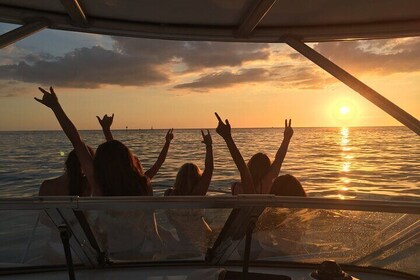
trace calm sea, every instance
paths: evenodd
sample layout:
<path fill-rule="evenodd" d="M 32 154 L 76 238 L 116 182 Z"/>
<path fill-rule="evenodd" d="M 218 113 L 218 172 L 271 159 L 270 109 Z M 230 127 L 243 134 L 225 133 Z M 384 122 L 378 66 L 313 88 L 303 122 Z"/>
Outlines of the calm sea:
<path fill-rule="evenodd" d="M 282 168 L 281 173 L 289 173 L 294 175 L 300 180 L 310 196 L 350 199 L 354 198 L 367 199 L 416 199 L 420 197 L 420 138 L 404 127 L 375 127 L 355 128 L 295 128 L 295 133 Z M 42 181 L 63 174 L 64 159 L 72 148 L 62 131 L 37 131 L 35 132 L 0 132 L 0 197 L 25 197 L 37 195 L 38 189 Z M 177 171 L 183 163 L 192 162 L 203 168 L 205 151 L 199 130 L 181 130 L 174 130 L 175 137 L 171 145 L 166 161 L 152 182 L 156 195 L 162 195 L 163 191 L 173 184 Z M 164 143 L 166 130 L 114 130 L 114 138 L 123 142 L 138 156 L 146 170 L 154 163 Z M 283 129 L 276 128 L 262 129 L 233 129 L 233 136 L 246 161 L 256 152 L 264 152 L 273 159 L 283 137 Z M 240 177 L 221 137 L 211 130 L 214 144 L 215 170 L 210 189 L 211 194 L 230 193 L 230 184 Z M 105 140 L 101 131 L 81 131 L 82 136 L 89 145 L 95 147 Z"/>

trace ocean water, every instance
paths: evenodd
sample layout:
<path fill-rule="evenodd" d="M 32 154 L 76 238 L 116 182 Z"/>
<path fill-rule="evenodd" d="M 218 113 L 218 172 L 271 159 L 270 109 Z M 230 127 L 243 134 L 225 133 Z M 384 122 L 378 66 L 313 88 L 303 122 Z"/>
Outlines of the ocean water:
<path fill-rule="evenodd" d="M 289 173 L 297 177 L 302 183 L 309 196 L 338 198 L 343 199 L 379 199 L 414 200 L 420 198 L 420 138 L 404 127 L 366 127 L 352 128 L 294 128 L 295 132 L 280 174 Z M 63 173 L 64 162 L 68 152 L 73 148 L 62 131 L 34 131 L 32 132 L 0 132 L 0 197 L 25 197 L 37 195 L 39 187 L 43 180 L 59 176 Z M 181 165 L 187 162 L 192 162 L 204 169 L 205 146 L 201 142 L 200 130 L 188 129 L 174 130 L 174 138 L 166 160 L 159 172 L 152 181 L 155 195 L 162 195 L 164 190 L 173 185 L 176 174 Z M 258 128 L 256 129 L 232 129 L 233 136 L 246 162 L 256 152 L 265 152 L 272 160 L 283 138 L 283 128 Z M 115 138 L 126 144 L 140 159 L 146 170 L 153 165 L 164 143 L 166 130 L 118 130 L 113 132 Z M 210 190 L 210 195 L 229 194 L 231 182 L 238 181 L 240 177 L 223 140 L 214 130 L 210 130 L 213 139 L 215 168 Z M 83 139 L 94 148 L 105 140 L 101 131 L 81 131 Z"/>

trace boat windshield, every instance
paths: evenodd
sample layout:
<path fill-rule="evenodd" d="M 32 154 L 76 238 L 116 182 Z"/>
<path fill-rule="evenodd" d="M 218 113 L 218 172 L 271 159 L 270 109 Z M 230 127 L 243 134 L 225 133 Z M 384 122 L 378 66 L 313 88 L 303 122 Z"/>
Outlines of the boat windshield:
<path fill-rule="evenodd" d="M 325 260 L 334 259 L 340 264 L 387 269 L 420 276 L 420 268 L 417 262 L 420 256 L 419 238 L 420 206 L 417 202 L 386 203 L 371 201 L 343 201 L 312 198 L 236 197 L 178 197 L 174 198 L 146 198 L 90 199 L 74 198 L 69 201 L 36 198 L 32 199 L 10 200 L 4 199 L 0 209 L 2 230 L 0 237 L 0 265 L 2 269 L 32 266 L 65 265 L 66 261 L 58 226 L 66 224 L 71 235 L 70 244 L 74 264 L 90 267 L 101 265 L 116 266 L 122 263 L 178 262 L 183 261 L 221 265 L 242 261 L 245 255 L 245 236 L 252 231 L 249 260 L 252 264 L 288 262 L 318 264 Z"/>

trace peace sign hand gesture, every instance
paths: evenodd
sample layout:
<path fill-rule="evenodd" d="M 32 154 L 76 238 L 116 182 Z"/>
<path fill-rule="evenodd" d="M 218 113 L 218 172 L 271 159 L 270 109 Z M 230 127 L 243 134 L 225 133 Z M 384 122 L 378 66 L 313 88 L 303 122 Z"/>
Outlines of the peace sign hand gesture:
<path fill-rule="evenodd" d="M 106 113 L 101 120 L 99 116 L 96 116 L 96 117 L 98 120 L 100 124 L 103 129 L 106 128 L 110 128 L 113 122 L 114 114 L 111 115 L 113 116 L 108 116 Z"/>
<path fill-rule="evenodd" d="M 48 107 L 52 109 L 53 109 L 60 105 L 59 104 L 58 99 L 52 87 L 50 87 L 50 92 L 47 91 L 40 87 L 38 88 L 43 94 L 42 100 L 36 97 L 34 97 L 35 100 Z"/>
<path fill-rule="evenodd" d="M 287 119 L 285 119 L 285 123 L 284 138 L 292 139 L 290 138 L 292 138 L 294 132 L 292 127 L 291 126 L 291 120 L 290 118 L 288 123 L 287 124 Z"/>
<path fill-rule="evenodd" d="M 219 121 L 216 131 L 219 135 L 225 139 L 231 137 L 231 126 L 227 118 L 225 121 L 226 122 L 225 124 L 217 113 L 215 113 L 216 117 L 218 120 Z"/>
<path fill-rule="evenodd" d="M 166 141 L 166 142 L 170 142 L 169 143 L 173 140 L 174 137 L 173 132 L 173 128 L 171 129 L 169 129 L 165 137 Z"/>
<path fill-rule="evenodd" d="M 207 133 L 209 134 L 205 135 L 202 129 L 201 132 L 203 139 L 202 143 L 203 143 L 207 146 L 211 146 L 212 144 L 212 140 L 209 130 L 207 130 Z"/>

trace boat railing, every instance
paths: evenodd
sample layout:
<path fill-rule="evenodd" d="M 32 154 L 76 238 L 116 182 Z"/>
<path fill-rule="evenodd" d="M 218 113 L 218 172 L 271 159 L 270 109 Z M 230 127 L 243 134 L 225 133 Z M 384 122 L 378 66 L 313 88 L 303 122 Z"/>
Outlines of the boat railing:
<path fill-rule="evenodd" d="M 403 227 L 392 229 L 393 225 L 391 221 L 387 227 L 370 238 L 380 238 L 383 232 L 390 229 L 397 233 L 388 240 L 384 239 L 385 249 L 366 248 L 371 253 L 354 260 L 355 263 L 368 264 L 376 259 L 387 250 L 391 250 L 403 238 L 408 237 L 410 241 L 418 235 L 419 223 L 412 223 L 420 213 L 420 202 L 414 201 L 345 200 L 329 199 L 325 198 L 279 197 L 268 195 L 241 195 L 237 196 L 212 196 L 200 197 L 196 196 L 174 197 L 43 197 L 17 198 L 0 198 L 0 211 L 32 211 L 45 212 L 53 223 L 68 240 L 63 240 L 63 244 L 67 243 L 82 264 L 86 267 L 99 267 L 110 264 L 108 253 L 94 233 L 93 224 L 88 218 L 92 212 L 101 213 L 108 211 L 121 213 L 132 211 L 138 213 L 150 210 L 162 212 L 185 209 L 204 209 L 218 211 L 218 215 L 222 214 L 219 231 L 217 235 L 200 260 L 212 265 L 222 265 L 231 259 L 232 253 L 237 252 L 245 236 L 244 271 L 248 266 L 253 232 L 258 219 L 266 209 L 284 209 L 292 211 L 303 209 L 310 211 L 324 210 L 335 215 L 340 215 L 337 210 L 348 210 L 352 213 L 360 212 L 363 217 L 365 211 L 369 216 L 373 213 L 388 213 L 388 220 L 394 219 L 394 214 L 399 217 L 410 216 L 405 222 Z M 329 225 L 334 226 L 335 221 L 330 220 L 325 225 L 327 230 Z M 321 256 L 322 252 L 306 255 L 312 257 Z M 134 222 L 128 219 L 127 223 Z"/>
<path fill-rule="evenodd" d="M 147 197 L 87 197 L 69 196 L 17 198 L 0 198 L 0 210 L 41 210 L 45 209 L 58 208 L 78 210 L 102 210 L 147 209 L 179 209 L 224 208 L 262 207 L 298 208 L 366 211 L 395 213 L 420 214 L 420 202 L 416 201 L 376 200 L 347 200 L 324 198 L 292 197 L 280 197 L 272 195 L 239 195 L 237 196 L 206 196 L 202 197 L 196 196 Z"/>

